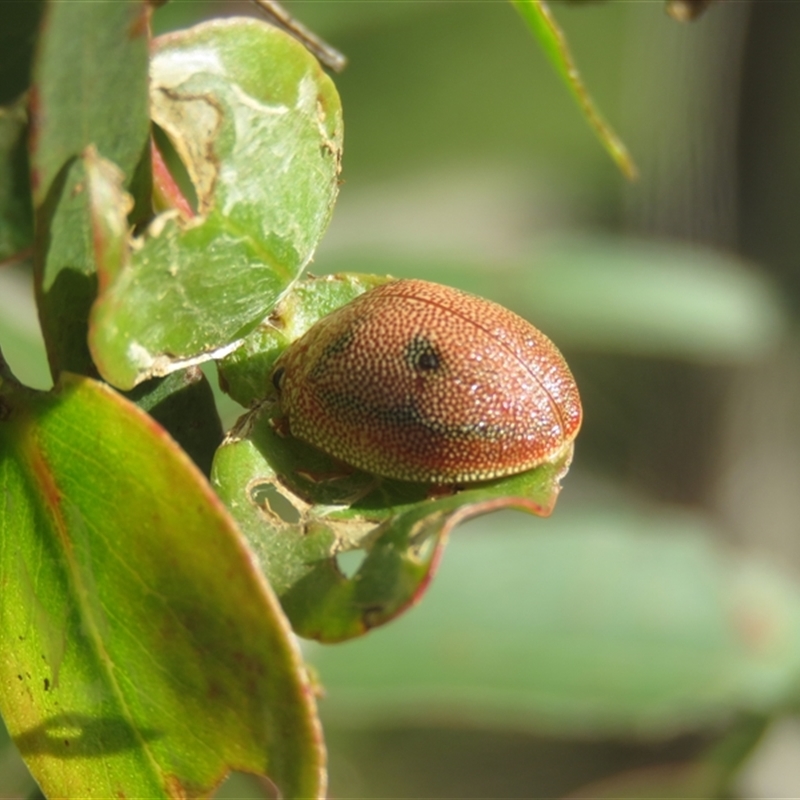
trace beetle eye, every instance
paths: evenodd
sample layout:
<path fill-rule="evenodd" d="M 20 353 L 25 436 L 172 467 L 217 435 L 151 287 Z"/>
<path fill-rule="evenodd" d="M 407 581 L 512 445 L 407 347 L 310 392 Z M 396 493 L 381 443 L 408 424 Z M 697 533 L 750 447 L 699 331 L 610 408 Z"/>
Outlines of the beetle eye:
<path fill-rule="evenodd" d="M 282 387 L 282 384 L 285 373 L 285 367 L 280 367 L 276 369 L 272 376 L 272 382 L 276 390 L 280 392 Z"/>

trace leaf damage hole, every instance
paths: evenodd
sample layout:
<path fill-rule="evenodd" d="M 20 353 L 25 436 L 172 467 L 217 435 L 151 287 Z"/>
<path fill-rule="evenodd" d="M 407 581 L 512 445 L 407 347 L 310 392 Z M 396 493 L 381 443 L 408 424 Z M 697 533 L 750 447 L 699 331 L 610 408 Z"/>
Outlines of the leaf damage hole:
<path fill-rule="evenodd" d="M 251 486 L 249 492 L 250 498 L 252 502 L 270 516 L 282 523 L 293 525 L 299 524 L 303 518 L 301 512 L 274 484 L 267 482 L 260 482 Z"/>
<path fill-rule="evenodd" d="M 240 771 L 231 771 L 228 776 L 212 796 L 213 800 L 233 800 L 233 798 L 252 798 L 252 800 L 282 800 L 283 795 L 275 783 L 266 777 Z"/>
<path fill-rule="evenodd" d="M 408 550 L 409 557 L 421 564 L 427 562 L 432 556 L 436 545 L 439 538 L 433 535 L 428 535 L 420 540 L 413 541 Z"/>
<path fill-rule="evenodd" d="M 360 569 L 366 558 L 367 554 L 365 550 L 361 549 L 355 549 L 340 552 L 336 554 L 335 559 L 337 567 L 343 576 L 351 580 Z"/>
<path fill-rule="evenodd" d="M 362 622 L 365 628 L 369 630 L 382 624 L 385 620 L 385 608 L 381 605 L 376 605 L 366 608 L 362 615 Z"/>

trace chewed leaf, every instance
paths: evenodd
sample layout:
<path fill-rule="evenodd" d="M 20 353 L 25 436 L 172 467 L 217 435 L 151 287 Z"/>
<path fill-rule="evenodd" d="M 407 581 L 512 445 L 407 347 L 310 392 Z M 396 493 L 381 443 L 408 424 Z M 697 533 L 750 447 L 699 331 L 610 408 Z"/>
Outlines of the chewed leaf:
<path fill-rule="evenodd" d="M 90 336 L 92 353 L 104 378 L 120 388 L 129 388 L 147 378 L 221 355 L 261 322 L 307 263 L 328 223 L 337 192 L 342 142 L 341 106 L 335 88 L 313 57 L 290 36 L 255 19 L 217 20 L 155 41 L 151 66 L 151 108 L 154 121 L 166 132 L 193 182 L 198 201 L 197 217 L 168 211 L 156 218 L 142 238 L 133 241 L 129 264 L 116 275 L 101 262 L 101 292 L 93 309 Z"/>
<path fill-rule="evenodd" d="M 216 455 L 211 481 L 253 547 L 297 634 L 327 642 L 353 638 L 388 621 L 419 600 L 429 584 L 452 527 L 467 518 L 510 506 L 546 517 L 551 512 L 571 457 L 571 448 L 555 463 L 499 480 L 438 489 L 426 484 L 383 479 L 350 467 L 285 433 L 279 404 L 268 398 L 242 418 Z M 318 292 L 295 291 L 279 309 L 279 326 L 252 336 L 251 347 L 241 349 L 238 362 L 232 355 L 221 367 L 222 376 L 240 402 L 267 395 L 271 365 L 288 342 L 302 334 L 315 320 L 382 279 L 371 276 L 334 276 L 326 280 L 308 281 L 302 289 L 314 287 Z M 344 553 L 359 553 L 363 560 L 352 575 L 342 560 Z"/>
<path fill-rule="evenodd" d="M 250 414 L 217 453 L 212 474 L 213 484 L 253 547 L 297 634 L 324 641 L 339 641 L 357 636 L 391 620 L 420 599 L 432 578 L 451 529 L 461 521 L 508 506 L 544 516 L 552 512 L 571 453 L 558 464 L 544 466 L 516 476 L 439 494 L 428 485 L 386 480 L 352 470 L 316 450 L 278 432 L 272 406 L 265 405 Z M 363 562 L 350 578 L 337 559 L 352 551 L 361 551 Z"/>
<path fill-rule="evenodd" d="M 282 613 L 234 523 L 188 458 L 152 418 L 103 384 L 65 374 L 58 389 L 45 395 L 16 387 L 0 373 L 0 503 L 0 579 L 4 588 L 0 625 L 0 708 L 10 733 L 43 790 L 51 797 L 94 798 L 125 797 L 169 798 L 207 796 L 231 768 L 271 777 L 285 798 L 324 797 L 322 766 L 324 758 L 311 688 Z"/>

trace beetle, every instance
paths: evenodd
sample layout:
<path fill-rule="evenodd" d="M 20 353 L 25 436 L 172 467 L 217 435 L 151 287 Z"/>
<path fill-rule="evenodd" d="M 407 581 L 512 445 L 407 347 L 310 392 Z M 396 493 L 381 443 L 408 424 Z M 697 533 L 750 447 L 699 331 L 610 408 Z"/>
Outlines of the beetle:
<path fill-rule="evenodd" d="M 577 385 L 564 359 L 553 343 L 529 322 L 500 305 L 456 289 L 422 280 L 393 280 L 368 291 L 318 321 L 276 360 L 271 376 L 290 434 L 354 467 L 386 478 L 446 485 L 481 481 L 512 475 L 561 458 L 570 452 L 583 417 Z"/>

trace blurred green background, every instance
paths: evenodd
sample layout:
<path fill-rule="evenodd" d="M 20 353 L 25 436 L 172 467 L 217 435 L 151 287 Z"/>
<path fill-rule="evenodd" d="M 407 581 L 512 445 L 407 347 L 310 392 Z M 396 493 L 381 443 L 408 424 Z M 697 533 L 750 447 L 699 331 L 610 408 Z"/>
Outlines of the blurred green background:
<path fill-rule="evenodd" d="M 800 696 L 800 348 L 796 320 L 800 300 L 800 98 L 795 89 L 800 79 L 800 4 L 761 1 L 714 4 L 695 24 L 681 25 L 666 17 L 662 2 L 556 3 L 553 7 L 593 96 L 631 150 L 642 176 L 631 186 L 617 172 L 515 11 L 506 1 L 460 2 L 293 0 L 289 11 L 349 56 L 349 66 L 336 80 L 345 108 L 345 153 L 340 200 L 312 272 L 352 270 L 429 278 L 475 291 L 526 315 L 561 346 L 581 387 L 586 420 L 556 513 L 547 521 L 509 513 L 476 520 L 455 533 L 429 595 L 401 620 L 350 644 L 305 649 L 327 693 L 320 705 L 329 741 L 332 797 L 796 797 L 800 791 L 800 724 L 794 716 Z M 17 267 L 0 270 L 0 343 L 19 379 L 39 387 L 49 383 L 26 271 Z M 159 33 L 209 16 L 258 13 L 250 3 L 173 0 L 154 15 Z M 22 797 L 31 786 L 11 747 L 0 748 L 0 797 Z M 219 797 L 261 797 L 262 789 L 246 776 L 234 776 L 220 789 Z M 239 411 L 227 403 L 228 424 Z"/>

